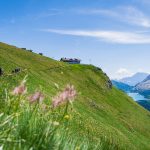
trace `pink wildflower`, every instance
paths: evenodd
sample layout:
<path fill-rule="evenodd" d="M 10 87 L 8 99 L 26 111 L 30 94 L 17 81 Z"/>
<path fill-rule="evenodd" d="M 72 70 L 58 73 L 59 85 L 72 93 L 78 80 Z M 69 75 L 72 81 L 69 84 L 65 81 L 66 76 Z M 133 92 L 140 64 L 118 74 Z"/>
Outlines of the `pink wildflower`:
<path fill-rule="evenodd" d="M 44 95 L 40 92 L 35 92 L 34 94 L 29 97 L 30 104 L 31 103 L 38 102 L 42 102 L 44 98 Z"/>
<path fill-rule="evenodd" d="M 64 90 L 64 91 L 60 93 L 55 97 L 53 98 L 52 105 L 53 109 L 54 108 L 64 103 L 69 101 L 69 102 L 73 101 L 76 95 L 76 90 L 75 90 L 73 85 L 67 85 L 67 86 Z"/>
<path fill-rule="evenodd" d="M 16 86 L 12 93 L 14 95 L 22 95 L 26 93 L 27 91 L 27 89 L 24 83 L 21 83 L 21 85 L 17 87 Z"/>

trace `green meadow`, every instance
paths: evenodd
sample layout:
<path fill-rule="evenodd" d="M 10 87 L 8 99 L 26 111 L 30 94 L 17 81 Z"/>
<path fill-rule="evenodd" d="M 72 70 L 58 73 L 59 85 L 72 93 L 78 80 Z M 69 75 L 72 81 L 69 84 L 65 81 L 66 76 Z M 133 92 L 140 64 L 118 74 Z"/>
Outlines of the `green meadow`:
<path fill-rule="evenodd" d="M 135 102 L 124 93 L 109 85 L 109 79 L 105 73 L 100 69 L 91 65 L 71 65 L 54 60 L 50 58 L 39 55 L 35 53 L 2 43 L 0 43 L 0 68 L 3 68 L 4 73 L 0 78 L 0 147 L 4 150 L 54 150 L 150 150 L 150 112 L 149 112 Z M 71 102 L 67 102 L 55 108 L 52 108 L 52 100 L 58 93 L 63 91 L 67 84 L 73 85 L 77 93 L 75 99 Z M 24 78 L 26 79 L 25 85 L 27 88 L 27 93 L 20 95 L 13 95 L 12 92 L 14 88 L 20 85 Z M 44 100 L 41 102 L 36 102 L 30 105 L 28 97 L 37 91 L 40 91 L 44 96 Z M 17 73 L 11 73 L 15 68 L 19 68 L 22 70 Z"/>

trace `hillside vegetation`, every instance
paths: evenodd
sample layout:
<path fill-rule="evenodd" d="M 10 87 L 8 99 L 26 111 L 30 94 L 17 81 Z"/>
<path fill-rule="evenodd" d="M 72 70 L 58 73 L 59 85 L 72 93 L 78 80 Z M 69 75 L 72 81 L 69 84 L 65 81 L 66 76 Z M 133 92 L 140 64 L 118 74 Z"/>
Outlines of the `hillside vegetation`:
<path fill-rule="evenodd" d="M 145 110 L 124 93 L 113 87 L 111 88 L 109 83 L 109 79 L 99 68 L 89 65 L 71 65 L 56 61 L 52 59 L 24 50 L 6 44 L 0 43 L 0 67 L 4 69 L 4 75 L 0 77 L 0 145 L 5 149 L 9 149 L 13 147 L 16 149 L 63 149 L 67 150 L 74 149 L 72 150 L 87 149 L 105 149 L 107 150 L 112 149 L 142 150 L 150 150 L 150 113 Z M 59 126 L 54 129 L 51 123 L 45 131 L 45 127 L 50 120 L 59 122 L 59 118 L 64 117 L 63 112 L 66 107 L 64 105 L 49 112 L 41 112 L 40 106 L 35 109 L 34 106 L 27 105 L 26 97 L 37 90 L 42 92 L 45 96 L 44 102 L 47 106 L 51 105 L 52 98 L 59 92 L 65 88 L 67 84 L 75 85 L 74 86 L 77 92 L 77 95 L 72 105 L 70 103 L 66 115 L 70 115 L 70 119 L 61 121 Z M 26 84 L 28 91 L 27 95 L 18 98 L 11 95 L 11 91 L 17 86 L 19 85 L 26 75 L 28 74 Z M 21 68 L 21 72 L 14 74 L 10 73 L 16 68 Z M 11 108 L 11 106 L 15 105 L 22 100 L 20 107 Z M 16 112 L 20 114 L 20 117 L 16 117 Z M 53 128 L 54 132 L 50 132 Z M 7 106 L 10 106 L 10 111 Z M 9 119 L 12 117 L 16 119 Z M 5 136 L 4 133 L 8 133 Z"/>

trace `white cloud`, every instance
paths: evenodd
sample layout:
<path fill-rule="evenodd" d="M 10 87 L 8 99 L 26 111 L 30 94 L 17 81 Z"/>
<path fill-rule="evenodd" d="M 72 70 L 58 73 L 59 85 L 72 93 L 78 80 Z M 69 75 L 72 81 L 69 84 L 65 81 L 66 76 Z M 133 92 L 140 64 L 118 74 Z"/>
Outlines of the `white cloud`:
<path fill-rule="evenodd" d="M 124 16 L 126 20 L 130 23 L 134 23 L 133 24 L 149 28 L 150 26 L 150 18 L 146 16 L 143 12 L 133 7 L 128 7 L 125 9 L 123 9 L 125 13 L 125 10 L 127 12 Z"/>
<path fill-rule="evenodd" d="M 126 22 L 126 23 L 135 25 L 140 26 L 147 28 L 150 28 L 150 17 L 145 14 L 140 10 L 135 7 L 131 6 L 124 6 L 122 7 L 118 7 L 111 9 L 84 9 L 86 8 L 78 9 L 68 9 L 64 10 L 60 9 L 50 9 L 44 12 L 43 12 L 37 16 L 36 15 L 36 19 L 46 18 L 49 17 L 57 15 L 73 13 L 73 14 L 96 15 L 101 15 L 109 17 L 113 17 L 112 18 L 122 22 Z M 147 1 L 149 0 L 144 0 Z"/>
<path fill-rule="evenodd" d="M 116 16 L 117 18 L 118 14 L 117 12 L 116 14 L 116 12 L 112 10 L 102 9 L 77 9 L 79 10 L 75 10 L 73 11 L 79 14 L 92 15 L 92 14 L 97 15 L 101 15 L 101 14 L 109 16 Z"/>
<path fill-rule="evenodd" d="M 117 71 L 116 71 L 115 75 L 117 79 L 120 79 L 125 77 L 132 76 L 134 74 L 127 69 L 125 68 L 121 68 Z"/>
<path fill-rule="evenodd" d="M 47 18 L 53 16 L 60 15 L 64 12 L 62 10 L 58 9 L 50 9 L 47 11 L 43 12 L 39 14 L 35 17 L 36 20 L 44 18 Z"/>
<path fill-rule="evenodd" d="M 80 36 L 83 37 L 81 36 L 87 37 L 91 37 L 96 38 L 102 41 L 114 43 L 125 44 L 150 44 L 150 36 L 146 35 L 142 33 L 134 32 L 128 32 L 112 31 L 102 31 L 104 30 L 97 31 L 81 30 L 64 30 L 48 29 L 44 29 L 46 30 L 42 30 L 42 31 L 54 33 L 64 35 Z"/>
<path fill-rule="evenodd" d="M 131 6 L 126 6 L 128 7 L 119 7 L 115 9 L 108 9 L 110 10 L 106 9 L 84 9 L 76 10 L 77 13 L 83 14 L 87 14 L 90 15 L 88 14 L 99 15 L 104 15 L 110 17 L 112 17 L 120 21 L 130 23 L 128 24 L 133 24 L 135 25 L 144 27 L 149 28 L 150 26 L 150 18 L 147 16 L 141 11 L 136 8 Z"/>

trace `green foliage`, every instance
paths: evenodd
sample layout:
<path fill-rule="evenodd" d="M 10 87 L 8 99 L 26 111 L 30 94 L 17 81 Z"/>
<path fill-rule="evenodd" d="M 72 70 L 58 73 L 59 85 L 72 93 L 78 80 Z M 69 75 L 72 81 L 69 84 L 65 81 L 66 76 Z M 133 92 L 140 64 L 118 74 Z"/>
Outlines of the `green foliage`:
<path fill-rule="evenodd" d="M 121 149 L 150 150 L 150 113 L 137 104 L 130 98 L 122 92 L 114 88 L 108 88 L 108 78 L 102 71 L 91 65 L 70 65 L 56 61 L 46 57 L 41 56 L 37 54 L 22 50 L 15 47 L 0 43 L 0 65 L 4 70 L 4 76 L 0 77 L 0 136 L 0 141 L 4 148 L 11 148 L 8 146 L 13 146 L 17 149 L 27 149 L 33 147 L 33 149 L 66 149 L 70 150 L 79 149 L 93 149 L 97 150 L 101 149 L 112 150 Z M 68 83 L 73 84 L 78 93 L 77 97 L 73 104 L 73 108 L 69 105 L 68 115 L 72 118 L 68 121 L 64 120 L 60 122 L 59 121 L 64 111 L 65 105 L 53 112 L 50 108 L 51 104 L 51 99 L 55 96 L 57 92 L 62 90 Z M 39 90 L 43 92 L 46 97 L 44 103 L 48 108 L 47 112 L 43 111 L 40 105 L 29 105 L 26 97 L 17 97 L 11 96 L 10 91 L 19 84 L 26 74 L 28 74 L 27 86 L 28 88 L 28 94 L 34 93 L 34 91 Z M 16 68 L 21 68 L 21 72 L 16 74 L 12 74 L 11 71 Z M 57 127 L 53 126 L 51 123 L 56 121 L 61 124 Z M 17 101 L 24 103 L 20 107 L 16 106 Z"/>
<path fill-rule="evenodd" d="M 67 144 L 71 149 L 75 149 L 76 146 L 80 146 L 80 143 L 75 140 L 73 140 L 71 136 L 68 134 L 72 134 L 68 132 L 67 133 L 67 128 L 71 125 L 71 120 L 65 118 L 65 117 L 69 112 L 68 108 L 64 115 L 64 109 L 62 108 L 58 111 L 53 110 L 48 106 L 44 107 L 46 105 L 37 103 L 33 105 L 29 104 L 29 101 L 28 101 L 26 96 L 10 96 L 6 94 L 7 96 L 5 100 L 5 107 L 1 113 L 0 116 L 0 144 L 3 148 L 4 149 L 9 149 L 7 150 L 14 149 L 61 149 L 66 149 Z M 69 115 L 71 116 L 71 110 Z"/>
<path fill-rule="evenodd" d="M 64 105 L 54 109 L 51 105 L 47 105 L 46 102 L 39 103 L 38 101 L 33 104 L 29 103 L 28 95 L 19 95 L 15 96 L 5 92 L 6 96 L 4 99 L 4 107 L 1 111 L 0 116 L 0 142 L 1 148 L 5 150 L 16 149 L 22 149 L 26 150 L 31 149 L 39 150 L 43 149 L 47 150 L 48 149 L 55 150 L 59 149 L 64 150 L 77 150 L 81 149 L 85 150 L 90 149 L 105 149 L 103 148 L 111 149 L 115 148 L 115 145 L 111 146 L 107 140 L 102 138 L 94 140 L 94 136 L 88 134 L 93 130 L 89 125 L 88 129 L 86 126 L 87 134 L 85 137 L 84 133 L 80 133 L 81 130 L 80 127 L 85 127 L 83 119 L 81 115 L 74 110 L 73 105 L 70 105 L 68 101 L 65 105 Z M 74 127 L 75 123 L 78 123 L 75 129 Z M 90 127 L 91 131 L 89 131 Z"/>

